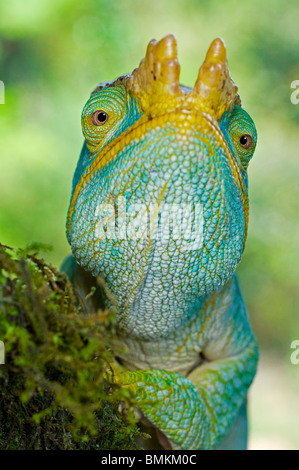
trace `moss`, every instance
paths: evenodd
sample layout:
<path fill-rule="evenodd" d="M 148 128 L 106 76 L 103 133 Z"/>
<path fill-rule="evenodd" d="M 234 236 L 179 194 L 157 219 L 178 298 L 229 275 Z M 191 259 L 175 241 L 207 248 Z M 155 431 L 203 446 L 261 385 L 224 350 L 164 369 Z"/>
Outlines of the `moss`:
<path fill-rule="evenodd" d="M 113 356 L 114 332 L 114 316 L 112 311 L 106 310 L 87 315 L 82 314 L 86 309 L 85 300 L 80 297 L 65 275 L 52 267 L 30 250 L 15 250 L 0 244 L 0 339 L 5 343 L 5 364 L 0 366 L 0 449 L 136 449 L 135 438 L 138 434 L 133 411 L 133 402 L 127 391 L 115 386 L 110 365 Z M 127 412 L 125 416 L 118 413 L 118 402 L 125 402 Z"/>

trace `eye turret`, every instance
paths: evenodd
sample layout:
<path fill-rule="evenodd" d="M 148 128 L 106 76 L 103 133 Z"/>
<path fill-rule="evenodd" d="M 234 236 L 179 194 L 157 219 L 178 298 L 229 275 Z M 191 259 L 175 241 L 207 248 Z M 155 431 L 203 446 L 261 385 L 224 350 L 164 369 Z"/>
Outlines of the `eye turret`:
<path fill-rule="evenodd" d="M 111 138 L 115 137 L 126 116 L 128 110 L 126 88 L 124 84 L 120 83 L 116 86 L 113 86 L 100 89 L 90 97 L 83 109 L 81 119 L 83 134 L 86 140 L 87 148 L 91 154 L 99 152 L 107 143 Z"/>
<path fill-rule="evenodd" d="M 225 115 L 220 123 L 220 127 L 238 162 L 243 170 L 247 170 L 249 162 L 253 155 L 256 146 L 257 138 L 257 134 L 255 126 L 249 114 L 242 108 L 236 105 L 231 113 Z"/>

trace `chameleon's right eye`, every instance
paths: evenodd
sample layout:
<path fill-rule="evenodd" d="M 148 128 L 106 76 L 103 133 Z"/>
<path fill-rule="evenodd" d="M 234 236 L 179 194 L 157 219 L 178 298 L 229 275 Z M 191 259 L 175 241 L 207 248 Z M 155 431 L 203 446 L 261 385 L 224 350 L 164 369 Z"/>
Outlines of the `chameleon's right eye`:
<path fill-rule="evenodd" d="M 86 139 L 86 144 L 90 154 L 98 153 L 106 144 L 110 140 L 114 137 L 127 115 L 128 108 L 126 86 L 122 83 L 115 86 L 108 87 L 101 89 L 95 93 L 93 93 L 85 105 L 82 112 L 81 121 L 84 138 Z"/>
<path fill-rule="evenodd" d="M 92 114 L 91 119 L 93 124 L 97 126 L 100 126 L 106 123 L 109 118 L 109 114 L 102 110 L 97 110 Z"/>

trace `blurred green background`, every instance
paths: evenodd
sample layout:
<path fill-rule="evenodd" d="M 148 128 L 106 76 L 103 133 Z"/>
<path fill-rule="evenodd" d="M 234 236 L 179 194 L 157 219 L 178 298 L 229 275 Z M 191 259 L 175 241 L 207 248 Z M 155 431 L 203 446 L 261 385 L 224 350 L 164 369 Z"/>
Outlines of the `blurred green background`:
<path fill-rule="evenodd" d="M 132 71 L 144 55 L 147 42 L 154 37 L 158 39 L 171 31 L 178 39 L 182 83 L 192 85 L 211 40 L 220 35 L 227 44 L 231 74 L 238 85 L 244 106 L 254 119 L 259 133 L 258 148 L 249 168 L 250 188 L 250 220 L 248 240 L 243 260 L 239 268 L 239 278 L 261 348 L 262 357 L 256 381 L 251 391 L 251 448 L 299 448 L 299 367 L 290 363 L 290 342 L 299 338 L 299 237 L 299 154 L 298 145 L 299 105 L 290 104 L 291 82 L 299 78 L 299 9 L 297 0 L 262 2 L 258 1 L 170 0 L 86 0 L 82 3 L 71 0 L 0 0 L 0 79 L 5 83 L 5 104 L 0 106 L 0 241 L 18 247 L 36 241 L 53 245 L 53 251 L 44 257 L 58 267 L 69 250 L 65 235 L 65 221 L 70 195 L 72 176 L 82 144 L 80 121 L 81 110 L 91 91 L 98 83 Z"/>

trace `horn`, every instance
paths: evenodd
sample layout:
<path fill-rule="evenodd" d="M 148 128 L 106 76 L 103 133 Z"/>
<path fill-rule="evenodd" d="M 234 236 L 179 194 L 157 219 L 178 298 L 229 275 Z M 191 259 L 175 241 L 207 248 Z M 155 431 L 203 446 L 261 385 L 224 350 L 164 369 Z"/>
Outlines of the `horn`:
<path fill-rule="evenodd" d="M 159 95 L 166 94 L 172 96 L 181 95 L 179 84 L 180 66 L 177 57 L 177 43 L 174 35 L 170 34 L 158 41 L 152 40 L 148 45 L 145 57 L 140 63 L 138 68 L 133 71 L 132 75 L 128 78 L 127 87 L 134 95 L 138 97 L 143 108 L 149 107 L 151 103 L 159 101 Z"/>
<path fill-rule="evenodd" d="M 228 67 L 225 43 L 221 38 L 216 38 L 211 44 L 209 48 L 204 62 L 200 68 L 198 75 L 192 94 L 200 99 L 206 109 L 212 113 L 217 120 L 222 116 L 224 112 L 233 107 L 234 103 L 241 104 L 239 96 L 237 93 L 238 89 L 231 77 Z"/>

